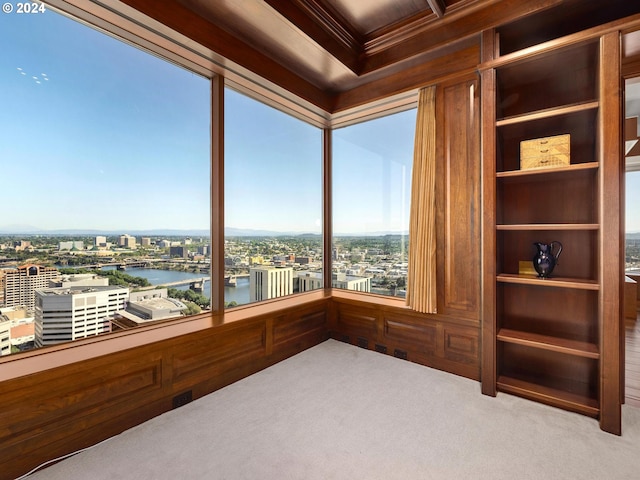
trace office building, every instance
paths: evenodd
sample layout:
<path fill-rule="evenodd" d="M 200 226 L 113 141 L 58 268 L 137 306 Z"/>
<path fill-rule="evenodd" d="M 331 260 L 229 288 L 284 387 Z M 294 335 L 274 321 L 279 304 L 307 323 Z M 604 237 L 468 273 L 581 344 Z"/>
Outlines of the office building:
<path fill-rule="evenodd" d="M 250 269 L 250 301 L 255 302 L 285 296 L 293 293 L 293 269 L 290 267 L 256 267 Z"/>
<path fill-rule="evenodd" d="M 33 312 L 35 304 L 35 293 L 36 289 L 49 287 L 49 281 L 60 279 L 60 273 L 56 268 L 50 267 L 45 267 L 31 264 L 19 267 L 16 269 L 9 269 L 4 271 L 5 276 L 4 281 L 4 305 L 8 307 L 17 306 L 22 306 L 26 307 L 28 311 Z"/>
<path fill-rule="evenodd" d="M 36 291 L 35 310 L 35 345 L 39 347 L 65 342 L 109 332 L 111 319 L 116 312 L 124 309 L 129 295 L 129 288 L 114 286 L 95 286 L 93 287 L 67 287 L 43 288 Z"/>
<path fill-rule="evenodd" d="M 125 248 L 132 249 L 136 248 L 136 238 L 133 236 L 126 234 L 124 234 L 119 237 L 118 243 L 119 247 Z"/>

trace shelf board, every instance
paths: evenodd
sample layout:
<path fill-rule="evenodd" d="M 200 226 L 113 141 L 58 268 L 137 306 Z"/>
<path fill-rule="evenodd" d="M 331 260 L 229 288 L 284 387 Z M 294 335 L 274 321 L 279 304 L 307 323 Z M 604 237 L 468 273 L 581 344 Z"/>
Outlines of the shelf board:
<path fill-rule="evenodd" d="M 557 407 L 566 409 L 593 417 L 597 417 L 600 411 L 597 401 L 585 395 L 566 391 L 518 379 L 503 375 L 499 375 L 497 382 L 497 386 L 500 391 L 517 395 Z"/>
<path fill-rule="evenodd" d="M 506 283 L 527 285 L 542 286 L 556 288 L 569 288 L 587 290 L 599 290 L 599 284 L 592 280 L 557 277 L 546 278 L 542 278 L 532 275 L 504 274 L 499 274 L 496 278 L 497 282 Z"/>
<path fill-rule="evenodd" d="M 544 175 L 568 173 L 573 173 L 577 171 L 597 169 L 599 166 L 599 162 L 585 162 L 587 163 L 573 164 L 561 167 L 545 168 L 541 168 L 525 170 L 513 170 L 496 173 L 496 178 L 508 178 L 523 177 L 539 175 Z"/>
<path fill-rule="evenodd" d="M 599 230 L 599 224 L 508 224 L 506 225 L 496 225 L 496 230 L 509 231 L 559 231 L 563 230 L 574 231 L 578 231 Z"/>
<path fill-rule="evenodd" d="M 587 102 L 574 104 L 540 110 L 524 114 L 504 118 L 496 121 L 496 126 L 500 127 L 513 124 L 526 122 L 574 113 L 584 111 L 596 109 L 600 106 L 598 101 Z"/>
<path fill-rule="evenodd" d="M 498 331 L 497 338 L 499 341 L 516 344 L 577 356 L 595 359 L 601 358 L 598 351 L 597 345 L 591 343 L 526 332 L 510 329 L 502 328 Z"/>

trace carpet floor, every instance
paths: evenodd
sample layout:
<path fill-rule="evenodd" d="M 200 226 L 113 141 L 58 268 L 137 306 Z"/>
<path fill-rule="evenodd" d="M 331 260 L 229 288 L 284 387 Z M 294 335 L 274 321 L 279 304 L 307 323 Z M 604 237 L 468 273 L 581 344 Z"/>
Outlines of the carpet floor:
<path fill-rule="evenodd" d="M 593 479 L 640 479 L 640 409 L 624 405 L 622 438 L 601 431 L 596 420 L 501 393 L 495 398 L 482 395 L 477 382 L 346 344 L 329 340 L 267 369 L 131 429 L 96 446 L 29 476 L 29 480 L 122 479 L 324 479 Z"/>

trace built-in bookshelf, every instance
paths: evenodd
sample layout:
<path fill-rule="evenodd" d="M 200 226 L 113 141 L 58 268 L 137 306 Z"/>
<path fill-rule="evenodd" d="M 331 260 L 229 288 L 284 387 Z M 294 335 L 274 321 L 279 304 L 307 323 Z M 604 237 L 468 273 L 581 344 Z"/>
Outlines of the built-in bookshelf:
<path fill-rule="evenodd" d="M 603 38 L 595 36 L 587 39 L 548 42 L 536 48 L 500 54 L 499 33 L 492 31 L 484 35 L 484 52 L 492 52 L 483 64 L 483 139 L 485 203 L 485 317 L 484 364 L 492 369 L 483 376 L 483 392 L 491 394 L 501 391 L 601 419 L 601 428 L 617 433 L 620 405 L 613 402 L 619 383 L 606 384 L 602 380 L 605 369 L 619 371 L 619 366 L 605 363 L 619 361 L 603 352 L 619 340 L 606 337 L 618 335 L 617 330 L 607 331 L 607 325 L 617 322 L 603 308 L 604 298 L 615 299 L 605 288 L 605 271 L 612 268 L 604 242 L 603 219 L 608 192 L 604 188 L 603 155 L 603 119 L 612 98 L 605 97 Z M 568 134 L 570 151 L 568 164 L 528 169 L 521 165 L 520 142 Z M 550 277 L 543 278 L 531 272 L 536 242 L 552 243 L 561 242 L 563 250 Z"/>

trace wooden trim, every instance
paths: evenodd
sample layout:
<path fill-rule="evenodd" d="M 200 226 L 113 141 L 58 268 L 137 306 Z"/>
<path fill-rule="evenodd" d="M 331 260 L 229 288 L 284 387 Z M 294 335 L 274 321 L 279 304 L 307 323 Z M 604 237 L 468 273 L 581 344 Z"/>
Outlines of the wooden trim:
<path fill-rule="evenodd" d="M 600 307 L 601 356 L 600 389 L 600 425 L 603 430 L 621 435 L 621 405 L 623 401 L 621 384 L 624 367 L 622 363 L 621 347 L 624 343 L 623 285 L 624 281 L 624 237 L 620 190 L 623 183 L 624 170 L 621 166 L 622 151 L 621 146 L 622 125 L 620 61 L 620 35 L 618 31 L 608 33 L 602 37 L 600 52 L 600 80 L 601 116 L 599 137 L 600 153 L 600 180 L 601 198 L 600 211 L 601 235 L 599 256 L 601 260 L 600 271 L 601 296 Z"/>
<path fill-rule="evenodd" d="M 623 28 L 627 29 L 640 28 L 640 14 L 618 20 L 559 38 L 555 39 L 502 56 L 487 60 L 479 66 L 480 70 L 499 67 L 508 64 L 513 64 L 514 62 L 527 60 L 542 53 L 560 49 L 571 46 L 575 46 L 597 40 L 602 36 L 609 34 L 614 34 L 619 35 L 620 30 Z"/>
<path fill-rule="evenodd" d="M 225 124 L 224 120 L 225 104 L 224 79 L 216 75 L 211 82 L 211 145 L 210 194 L 210 212 L 211 224 L 210 228 L 211 242 L 211 267 L 210 271 L 211 283 L 211 308 L 213 312 L 224 312 L 224 223 L 224 138 Z"/>
<path fill-rule="evenodd" d="M 327 5 L 316 0 L 292 0 L 288 2 L 283 2 L 279 0 L 264 0 L 271 6 L 335 57 L 355 74 L 359 72 L 359 57 L 361 53 L 363 40 L 350 26 L 347 21 L 342 18 L 337 11 L 329 10 Z"/>
<path fill-rule="evenodd" d="M 481 376 L 483 394 L 495 396 L 497 392 L 496 387 L 496 239 L 495 229 L 496 225 L 495 211 L 496 199 L 496 186 L 495 181 L 496 167 L 495 163 L 496 149 L 495 131 L 496 113 L 495 101 L 496 91 L 496 79 L 495 70 L 483 70 L 481 74 L 481 82 L 482 94 L 481 98 L 482 152 L 482 192 L 481 196 L 483 205 L 482 218 L 482 287 L 482 311 L 481 315 L 482 333 Z M 492 51 L 492 30 L 484 36 L 485 42 L 491 42 L 491 45 L 484 49 L 485 54 Z"/>
<path fill-rule="evenodd" d="M 332 130 L 328 128 L 323 130 L 323 271 L 323 284 L 325 289 L 331 289 L 332 285 L 332 271 L 333 235 L 333 218 L 332 214 L 333 206 L 333 196 L 332 192 L 333 176 L 332 170 L 333 160 L 332 151 L 333 139 Z"/>
<path fill-rule="evenodd" d="M 425 21 L 425 16 L 418 16 L 407 23 L 396 25 L 386 33 L 374 32 L 365 44 L 366 59 L 362 67 L 361 74 L 369 73 L 432 49 L 478 35 L 482 30 L 510 22 L 544 9 L 560 4 L 562 0 L 530 0 L 526 2 L 515 0 L 494 0 L 489 2 L 479 2 L 475 6 L 449 13 L 436 23 Z M 434 21 L 438 17 L 433 15 Z"/>
<path fill-rule="evenodd" d="M 390 96 L 438 83 L 444 83 L 457 78 L 475 73 L 480 57 L 479 45 L 475 40 L 467 44 L 464 44 L 462 49 L 418 64 L 401 72 L 371 82 L 338 94 L 335 98 L 331 113 L 335 114 L 350 109 L 384 99 Z"/>

